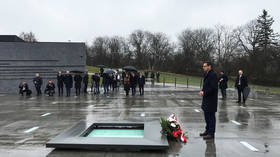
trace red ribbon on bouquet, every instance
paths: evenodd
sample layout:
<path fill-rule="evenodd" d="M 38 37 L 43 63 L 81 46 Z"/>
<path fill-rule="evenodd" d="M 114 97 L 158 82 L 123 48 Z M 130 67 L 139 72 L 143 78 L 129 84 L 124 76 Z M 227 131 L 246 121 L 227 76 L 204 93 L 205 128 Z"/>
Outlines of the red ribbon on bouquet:
<path fill-rule="evenodd" d="M 185 141 L 187 141 L 182 129 L 180 127 L 179 125 L 177 131 L 173 131 L 173 137 L 177 138 L 179 136 L 181 141 L 185 143 L 187 142 Z"/>

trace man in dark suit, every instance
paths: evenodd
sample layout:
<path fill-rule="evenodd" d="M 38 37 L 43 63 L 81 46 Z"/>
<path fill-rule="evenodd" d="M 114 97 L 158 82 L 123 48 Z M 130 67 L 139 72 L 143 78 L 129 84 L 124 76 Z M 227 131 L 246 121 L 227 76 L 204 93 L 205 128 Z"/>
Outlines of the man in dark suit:
<path fill-rule="evenodd" d="M 64 76 L 63 76 L 61 71 L 59 71 L 57 75 L 57 82 L 58 92 L 59 96 L 63 96 L 63 88 Z"/>
<path fill-rule="evenodd" d="M 144 95 L 144 89 L 145 81 L 145 77 L 141 74 L 143 73 L 139 72 L 138 82 L 140 95 Z"/>
<path fill-rule="evenodd" d="M 226 89 L 228 88 L 227 84 L 228 78 L 226 74 L 225 75 L 224 71 L 221 71 L 220 74 L 220 76 L 218 80 L 219 80 L 219 87 L 221 90 L 222 98 L 223 100 L 226 99 Z"/>
<path fill-rule="evenodd" d="M 203 69 L 205 73 L 203 88 L 200 92 L 200 96 L 204 97 L 203 98 L 202 105 L 201 107 L 204 112 L 204 115 L 206 124 L 206 128 L 205 132 L 201 133 L 200 132 L 200 136 L 203 136 L 203 139 L 214 139 L 215 133 L 216 124 L 216 120 L 215 113 L 217 112 L 218 96 L 218 80 L 216 72 L 212 69 L 212 64 L 209 62 L 207 62 L 203 64 Z"/>
<path fill-rule="evenodd" d="M 241 94 L 242 92 L 243 102 L 244 104 L 246 100 L 245 101 L 244 92 L 244 88 L 247 87 L 248 87 L 247 77 L 243 75 L 243 70 L 239 70 L 239 74 L 236 79 L 235 86 L 237 88 L 238 92 L 238 99 L 237 103 L 241 103 Z"/>
<path fill-rule="evenodd" d="M 71 72 L 67 71 L 65 76 L 64 77 L 64 82 L 66 89 L 66 96 L 69 97 L 71 93 L 71 89 L 73 86 L 73 78 L 70 73 Z"/>
<path fill-rule="evenodd" d="M 76 92 L 76 96 L 80 96 L 80 94 L 81 84 L 83 79 L 80 74 L 81 73 L 76 73 L 74 77 L 75 86 Z"/>

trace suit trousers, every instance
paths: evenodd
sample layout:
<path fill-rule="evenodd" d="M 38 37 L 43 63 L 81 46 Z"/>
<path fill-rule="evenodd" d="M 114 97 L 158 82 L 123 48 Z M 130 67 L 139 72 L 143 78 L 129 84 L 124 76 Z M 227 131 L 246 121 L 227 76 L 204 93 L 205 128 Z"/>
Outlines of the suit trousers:
<path fill-rule="evenodd" d="M 204 116 L 206 124 L 206 127 L 205 127 L 207 134 L 212 135 L 216 134 L 215 133 L 216 125 L 216 121 L 215 112 L 205 112 L 204 110 Z"/>

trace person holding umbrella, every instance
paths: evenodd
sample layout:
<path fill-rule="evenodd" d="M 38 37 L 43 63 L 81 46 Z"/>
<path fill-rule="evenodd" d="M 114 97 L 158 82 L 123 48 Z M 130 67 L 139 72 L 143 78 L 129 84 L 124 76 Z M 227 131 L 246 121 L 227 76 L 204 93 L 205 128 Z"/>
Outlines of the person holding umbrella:
<path fill-rule="evenodd" d="M 109 92 L 109 80 L 110 82 L 108 73 L 103 73 L 103 78 L 102 83 L 104 90 L 104 94 L 108 94 Z"/>
<path fill-rule="evenodd" d="M 100 77 L 97 72 L 95 75 L 95 81 L 94 79 L 95 83 L 94 81 L 95 85 L 94 92 L 95 94 L 99 94 L 100 93 L 99 89 L 100 83 Z"/>
<path fill-rule="evenodd" d="M 130 85 L 130 76 L 128 72 L 126 72 L 124 79 L 123 77 L 124 85 L 124 89 L 126 93 L 126 97 L 127 96 L 129 95 Z"/>
<path fill-rule="evenodd" d="M 89 79 L 88 72 L 86 72 L 83 78 L 84 89 L 84 93 L 87 94 L 88 80 Z"/>
<path fill-rule="evenodd" d="M 133 97 L 136 93 L 137 79 L 138 81 L 137 77 L 134 72 L 131 72 L 130 81 L 130 83 L 132 91 L 132 92 Z"/>
<path fill-rule="evenodd" d="M 111 88 L 113 80 L 113 74 L 117 72 L 116 71 L 112 69 L 106 69 L 103 73 L 103 83 L 102 81 L 104 89 L 104 94 L 108 94 L 109 90 L 109 86 Z"/>

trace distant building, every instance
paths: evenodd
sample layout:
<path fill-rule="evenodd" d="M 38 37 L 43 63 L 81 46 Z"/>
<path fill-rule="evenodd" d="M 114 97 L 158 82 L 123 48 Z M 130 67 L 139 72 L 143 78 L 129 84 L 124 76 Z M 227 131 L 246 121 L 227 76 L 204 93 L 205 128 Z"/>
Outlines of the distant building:
<path fill-rule="evenodd" d="M 53 79 L 56 83 L 56 75 L 58 71 L 85 71 L 86 65 L 86 52 L 85 43 L 65 42 L 25 42 L 17 36 L 13 35 L 0 35 L 0 93 L 17 93 L 20 82 L 26 81 L 29 85 L 34 93 L 35 91 L 34 87 L 31 79 L 35 76 L 35 73 L 39 73 L 43 79 L 43 89 L 44 89 L 48 79 Z"/>

